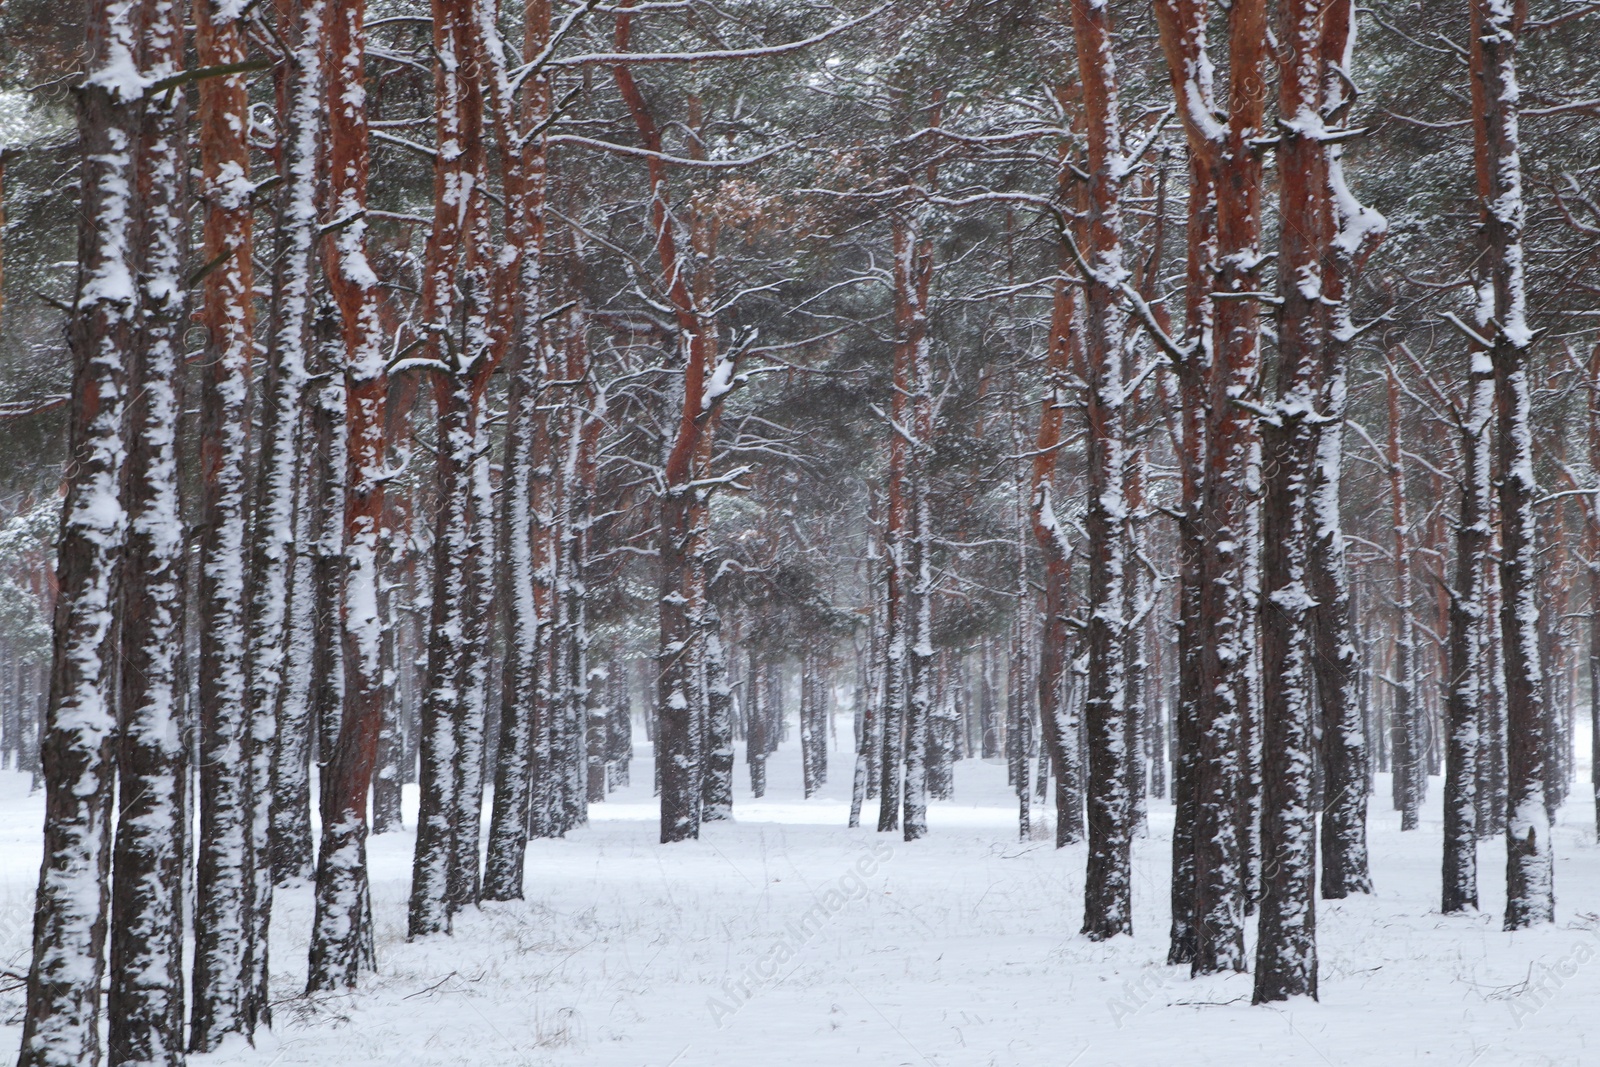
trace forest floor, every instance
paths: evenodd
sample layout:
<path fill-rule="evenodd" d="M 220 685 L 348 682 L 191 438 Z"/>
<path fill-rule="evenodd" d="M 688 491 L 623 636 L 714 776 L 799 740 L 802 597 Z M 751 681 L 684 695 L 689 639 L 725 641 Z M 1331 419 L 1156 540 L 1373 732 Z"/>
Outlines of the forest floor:
<path fill-rule="evenodd" d="M 1513 935 L 1501 931 L 1504 850 L 1497 842 L 1480 848 L 1484 913 L 1446 918 L 1438 912 L 1441 782 L 1433 778 L 1420 832 L 1402 834 L 1382 776 L 1370 813 L 1375 895 L 1318 905 L 1322 1001 L 1252 1008 L 1248 974 L 1190 980 L 1187 968 L 1166 967 L 1171 803 L 1150 801 L 1149 835 L 1134 844 L 1136 937 L 1095 944 L 1079 936 L 1085 847 L 1016 840 L 1015 812 L 999 761 L 966 760 L 956 767 L 956 800 L 932 805 L 929 837 L 912 845 L 870 829 L 848 830 L 849 758 L 836 753 L 823 795 L 802 801 L 797 741 L 770 760 L 768 798 L 755 802 L 740 782 L 733 823 L 707 826 L 698 842 L 659 846 L 648 745 L 632 765 L 633 786 L 592 807 L 590 824 L 563 840 L 535 841 L 528 852 L 527 903 L 492 904 L 457 917 L 454 936 L 407 944 L 404 936 L 413 834 L 396 832 L 370 842 L 379 972 L 351 996 L 302 997 L 312 900 L 308 887 L 278 893 L 272 943 L 275 1028 L 256 1043 L 190 1059 L 194 1067 L 518 1065 L 787 1067 L 1177 1064 L 1595 1064 L 1600 1052 L 1600 869 L 1584 767 L 1556 835 L 1558 923 Z M 0 771 L 0 971 L 25 971 L 43 802 L 21 775 Z M 21 991 L 0 981 L 0 1060 L 20 1037 Z"/>

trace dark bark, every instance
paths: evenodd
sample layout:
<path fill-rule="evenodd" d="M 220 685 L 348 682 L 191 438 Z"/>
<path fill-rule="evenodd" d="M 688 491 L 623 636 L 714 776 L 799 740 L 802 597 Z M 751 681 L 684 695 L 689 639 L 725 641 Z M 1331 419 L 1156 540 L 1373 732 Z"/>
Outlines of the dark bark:
<path fill-rule="evenodd" d="M 703 743 L 702 814 L 703 821 L 725 821 L 732 818 L 734 764 L 735 758 L 733 721 L 734 703 L 726 652 L 723 647 L 721 619 L 711 608 L 712 613 L 705 664 L 706 682 L 706 735 Z M 627 706 L 613 700 L 610 712 L 614 723 L 619 716 L 624 722 L 628 714 Z M 613 685 L 612 692 L 617 695 L 619 688 Z"/>
<path fill-rule="evenodd" d="M 202 261 L 218 264 L 204 276 L 200 316 L 207 335 L 200 432 L 202 555 L 198 593 L 200 601 L 199 719 L 200 733 L 198 857 L 195 886 L 195 949 L 190 1051 L 211 1052 L 230 1034 L 250 1036 L 265 1005 L 258 1001 L 266 945 L 257 941 L 253 773 L 253 723 L 246 695 L 246 475 L 253 324 L 252 208 L 239 186 L 250 174 L 247 79 L 233 76 L 204 79 L 199 86 L 200 194 L 206 205 Z M 241 63 L 246 55 L 245 30 L 231 6 L 208 0 L 196 5 L 196 57 L 203 66 Z"/>
<path fill-rule="evenodd" d="M 78 94 L 78 129 L 81 141 L 78 294 L 68 333 L 74 368 L 69 424 L 70 456 L 56 571 L 58 586 L 53 627 L 53 663 L 39 747 L 46 795 L 43 848 L 19 1067 L 95 1067 L 100 1060 L 99 1020 L 110 840 L 114 714 L 109 702 L 111 650 L 118 559 L 126 528 L 118 496 L 125 448 L 122 429 L 127 365 L 135 318 L 135 293 L 114 283 L 132 277 L 133 161 L 131 151 L 138 135 L 135 102 L 118 92 L 119 78 L 94 76 L 131 62 L 140 29 L 129 5 L 97 1 L 89 5 L 84 67 L 88 75 Z"/>
<path fill-rule="evenodd" d="M 1487 622 L 1484 580 L 1492 543 L 1489 511 L 1491 486 L 1489 434 L 1493 403 L 1493 371 L 1486 351 L 1472 352 L 1468 407 L 1459 423 L 1462 463 L 1460 517 L 1456 530 L 1456 574 L 1450 602 L 1448 650 L 1447 731 L 1444 797 L 1444 845 L 1441 910 L 1446 914 L 1478 908 L 1477 847 L 1479 727 L 1483 717 L 1483 644 Z"/>
<path fill-rule="evenodd" d="M 322 842 L 319 852 L 308 976 L 310 993 L 352 988 L 361 974 L 375 966 L 366 855 L 368 796 L 376 762 L 377 736 L 382 723 L 381 626 L 377 614 L 377 563 L 384 490 L 383 398 L 387 383 L 376 292 L 366 251 L 365 220 L 368 138 L 364 92 L 364 1 L 335 10 L 329 29 L 330 205 L 336 217 L 352 217 L 353 222 L 329 236 L 327 275 L 342 323 L 346 438 L 343 563 L 340 638 L 344 679 L 343 706 L 321 796 Z"/>
<path fill-rule="evenodd" d="M 1320 25 L 1327 14 L 1325 0 L 1289 0 L 1280 11 L 1280 137 L 1277 156 L 1280 181 L 1279 294 L 1277 399 L 1262 423 L 1264 490 L 1262 533 L 1262 757 L 1261 889 L 1253 1003 L 1317 995 L 1317 958 L 1315 928 L 1316 820 L 1312 793 L 1314 760 L 1311 579 L 1309 558 L 1322 363 L 1321 352 L 1329 331 L 1328 307 L 1323 300 L 1332 217 L 1322 133 L 1322 90 L 1325 71 Z"/>
<path fill-rule="evenodd" d="M 1523 0 L 1473 0 L 1470 60 L 1478 188 L 1493 300 L 1493 315 L 1488 323 L 1497 408 L 1496 449 L 1500 479 L 1500 626 L 1505 685 L 1507 897 L 1506 930 L 1554 921 L 1553 860 L 1546 795 L 1548 766 L 1545 759 L 1546 695 L 1538 638 L 1542 622 L 1536 549 L 1534 458 L 1530 408 L 1529 357 L 1536 336 L 1527 323 L 1522 237 L 1526 222 L 1517 124 L 1519 91 L 1516 76 L 1516 50 L 1526 10 Z"/>
<path fill-rule="evenodd" d="M 111 910 L 110 978 L 107 1003 L 109 1063 L 176 1067 L 184 1060 L 183 888 L 188 768 L 180 660 L 184 646 L 185 540 L 180 522 L 179 427 L 182 409 L 183 293 L 170 282 L 182 275 L 187 244 L 183 208 L 186 185 L 186 107 L 181 93 L 145 103 L 138 145 L 138 193 L 141 205 L 139 293 L 142 303 L 129 379 L 128 532 L 121 607 L 124 636 L 117 753 L 119 798 Z M 180 3 L 164 2 L 148 10 L 142 67 L 153 76 L 169 75 L 183 66 L 183 12 Z"/>

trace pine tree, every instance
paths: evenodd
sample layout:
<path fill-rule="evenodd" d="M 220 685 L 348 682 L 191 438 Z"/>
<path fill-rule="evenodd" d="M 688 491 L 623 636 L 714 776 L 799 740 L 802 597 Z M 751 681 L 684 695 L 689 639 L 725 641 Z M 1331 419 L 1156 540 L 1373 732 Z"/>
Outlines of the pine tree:
<path fill-rule="evenodd" d="M 363 79 L 365 66 L 364 3 L 360 0 L 335 11 L 329 26 L 329 126 L 330 206 L 334 217 L 345 223 L 328 241 L 325 270 L 341 323 L 342 361 L 335 374 L 343 378 L 345 406 L 343 545 L 339 636 L 343 663 L 342 710 L 334 743 L 325 752 L 327 767 L 321 799 L 322 839 L 318 860 L 308 991 L 352 988 L 361 972 L 375 965 L 366 861 L 367 809 L 381 719 L 381 628 L 377 613 L 377 562 L 384 487 L 383 398 L 387 383 L 373 271 L 366 250 L 368 135 Z"/>
<path fill-rule="evenodd" d="M 1504 657 L 1507 752 L 1507 930 L 1554 920 L 1553 860 L 1546 803 L 1545 686 L 1537 638 L 1541 617 L 1537 588 L 1535 498 L 1528 370 L 1529 355 L 1536 336 L 1528 323 L 1523 241 L 1526 218 L 1521 172 L 1516 51 L 1526 6 L 1518 0 L 1473 0 L 1470 56 L 1476 171 L 1493 306 L 1486 345 L 1493 365 L 1497 409 L 1496 450 L 1500 480 L 1501 649 Z"/>
<path fill-rule="evenodd" d="M 1324 772 L 1321 893 L 1329 900 L 1371 891 L 1366 839 L 1369 760 L 1362 706 L 1357 689 L 1357 657 L 1342 516 L 1343 421 L 1347 411 L 1349 350 L 1358 333 L 1349 308 L 1354 277 L 1387 233 L 1387 220 L 1353 196 L 1344 176 L 1342 143 L 1335 139 L 1324 146 L 1333 220 L 1322 288 L 1329 311 L 1329 329 L 1321 345 L 1322 397 L 1311 504 L 1310 590 L 1313 601 L 1313 663 L 1322 718 L 1321 764 Z M 1347 0 L 1332 0 L 1323 21 L 1323 112 L 1330 122 L 1347 122 L 1356 95 L 1349 79 L 1355 34 L 1353 5 Z"/>
<path fill-rule="evenodd" d="M 1323 396 L 1321 351 L 1329 329 L 1328 310 L 1322 299 L 1332 225 L 1322 91 L 1326 69 L 1322 28 L 1328 14 L 1324 0 L 1293 0 L 1280 10 L 1280 76 L 1278 164 L 1280 179 L 1279 288 L 1277 398 L 1262 420 L 1264 487 L 1262 558 L 1264 621 L 1262 628 L 1263 758 L 1261 854 L 1272 861 L 1263 865 L 1253 1002 L 1260 1003 L 1318 994 L 1315 922 L 1316 828 L 1312 794 L 1313 742 L 1312 602 L 1308 556 L 1319 399 Z"/>
<path fill-rule="evenodd" d="M 200 196 L 205 204 L 201 321 L 206 331 L 207 371 L 201 395 L 201 511 L 204 530 L 198 594 L 200 602 L 199 723 L 200 729 L 194 974 L 190 1046 L 194 1052 L 212 1052 L 228 1034 L 251 1035 L 264 1005 L 257 1003 L 256 965 L 264 963 L 265 943 L 259 944 L 254 863 L 252 717 L 246 694 L 248 405 L 254 350 L 254 272 L 247 85 L 243 74 L 203 79 L 199 87 Z M 195 6 L 197 61 L 208 67 L 241 64 L 247 56 L 246 30 L 236 4 L 204 0 Z"/>
<path fill-rule="evenodd" d="M 117 564 L 127 526 L 119 491 L 125 452 L 123 433 L 127 373 L 137 314 L 134 259 L 135 159 L 142 83 L 136 77 L 140 7 L 122 0 L 94 0 L 88 7 L 84 76 L 78 96 L 77 119 L 81 148 L 78 294 L 68 332 L 73 364 L 69 466 L 59 543 L 53 665 L 39 748 L 45 787 L 45 831 L 19 1067 L 96 1067 L 100 1060 L 99 1013 L 106 921 L 107 871 L 111 856 L 112 747 L 117 723 L 109 698 L 111 668 Z"/>
<path fill-rule="evenodd" d="M 183 890 L 188 766 L 186 709 L 181 695 L 186 545 L 181 519 L 179 433 L 182 404 L 183 273 L 187 242 L 184 215 L 187 160 L 186 109 L 182 92 L 148 95 L 143 106 L 137 151 L 139 312 L 129 376 L 128 530 L 120 610 L 124 636 L 117 747 L 118 803 L 111 909 L 110 977 L 106 1007 L 109 1063 L 173 1066 L 184 1062 Z M 140 63 L 146 77 L 159 82 L 183 67 L 184 5 L 169 0 L 147 5 Z"/>

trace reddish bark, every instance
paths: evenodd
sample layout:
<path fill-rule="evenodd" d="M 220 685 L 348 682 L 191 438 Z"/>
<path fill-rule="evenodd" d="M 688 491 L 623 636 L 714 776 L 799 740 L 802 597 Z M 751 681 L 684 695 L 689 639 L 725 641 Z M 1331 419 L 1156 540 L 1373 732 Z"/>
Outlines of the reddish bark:
<path fill-rule="evenodd" d="M 364 0 L 336 9 L 329 28 L 329 125 L 330 205 L 340 228 L 330 236 L 326 268 L 329 288 L 340 315 L 344 356 L 346 450 L 343 589 L 340 617 L 344 668 L 343 710 L 322 799 L 323 835 L 318 865 L 308 990 L 318 991 L 352 987 L 361 973 L 375 965 L 365 850 L 368 799 L 382 717 L 381 627 L 377 607 L 377 564 L 384 493 L 384 402 L 387 385 L 374 273 L 367 259 L 364 217 L 369 159 L 364 83 Z"/>

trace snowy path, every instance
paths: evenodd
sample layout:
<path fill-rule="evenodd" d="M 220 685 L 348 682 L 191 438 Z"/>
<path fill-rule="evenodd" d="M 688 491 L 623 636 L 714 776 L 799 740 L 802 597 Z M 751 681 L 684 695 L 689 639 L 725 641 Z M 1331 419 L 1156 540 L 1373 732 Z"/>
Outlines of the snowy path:
<path fill-rule="evenodd" d="M 741 787 L 734 825 L 709 826 L 700 842 L 658 846 L 648 750 L 632 766 L 636 786 L 593 808 L 591 825 L 563 841 L 536 841 L 528 859 L 528 904 L 493 905 L 459 918 L 455 936 L 409 945 L 403 939 L 412 835 L 387 835 L 372 842 L 380 976 L 354 997 L 300 998 L 310 915 L 310 889 L 280 892 L 273 934 L 277 1029 L 254 1048 L 191 1059 L 195 1067 L 529 1065 L 792 1067 L 1175 1064 L 1600 1064 L 1600 1027 L 1590 1030 L 1600 998 L 1600 856 L 1587 820 L 1586 766 L 1557 836 L 1557 927 L 1511 935 L 1499 931 L 1504 851 L 1497 844 L 1480 850 L 1487 915 L 1446 919 L 1437 913 L 1440 782 L 1434 778 L 1421 832 L 1403 835 L 1384 801 L 1371 805 L 1376 897 L 1319 905 L 1322 1002 L 1252 1009 L 1248 976 L 1189 981 L 1186 969 L 1165 967 L 1170 805 L 1153 800 L 1150 838 L 1136 842 L 1136 938 L 1095 945 L 1080 938 L 1083 849 L 1016 843 L 1002 765 L 967 761 L 957 767 L 957 802 L 932 805 L 930 838 L 913 845 L 867 830 L 845 830 L 849 771 L 836 753 L 825 796 L 800 802 L 798 744 L 787 744 L 768 765 L 773 800 L 755 803 Z M 0 971 L 24 970 L 41 803 L 20 776 L 0 772 Z M 0 1057 L 9 1058 L 19 1036 L 20 991 L 0 994 Z"/>

